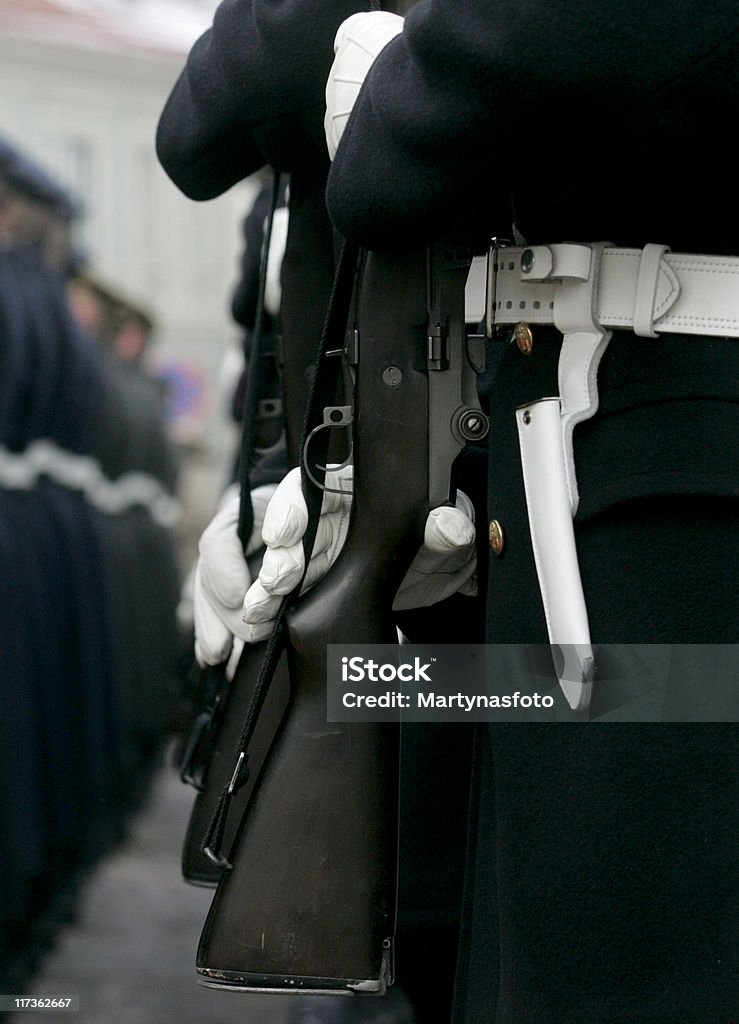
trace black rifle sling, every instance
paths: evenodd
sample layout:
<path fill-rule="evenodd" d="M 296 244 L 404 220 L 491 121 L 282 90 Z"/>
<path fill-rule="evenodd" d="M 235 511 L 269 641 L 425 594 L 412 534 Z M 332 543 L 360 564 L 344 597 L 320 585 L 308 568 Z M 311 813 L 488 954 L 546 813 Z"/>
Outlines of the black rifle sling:
<path fill-rule="evenodd" d="M 272 633 L 265 648 L 264 657 L 234 754 L 235 763 L 233 776 L 220 794 L 202 844 L 203 851 L 218 868 L 228 869 L 232 866 L 221 850 L 232 796 L 249 780 L 249 745 L 270 685 L 286 643 L 286 612 L 299 596 L 318 528 L 323 496 L 320 484 L 310 479 L 303 466 L 302 485 L 308 512 L 308 524 L 303 540 L 306 567 L 300 582 L 281 604 Z M 302 442 L 304 448 L 308 437 L 323 421 L 323 411 L 334 399 L 341 372 L 342 360 L 331 354 L 343 350 L 358 261 L 358 248 L 344 241 L 340 252 L 328 310 L 321 337 L 307 405 Z M 315 471 L 321 477 L 326 462 L 329 430 L 315 433 L 312 449 Z"/>

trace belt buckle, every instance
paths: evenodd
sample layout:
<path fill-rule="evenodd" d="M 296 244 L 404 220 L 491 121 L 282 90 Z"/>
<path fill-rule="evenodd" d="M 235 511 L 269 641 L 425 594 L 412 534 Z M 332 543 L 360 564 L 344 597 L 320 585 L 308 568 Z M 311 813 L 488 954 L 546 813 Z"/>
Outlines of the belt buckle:
<path fill-rule="evenodd" d="M 511 246 L 512 242 L 508 239 L 492 237 L 487 256 L 486 291 L 485 312 L 485 336 L 489 339 L 495 339 L 500 332 L 502 325 L 495 325 L 495 319 L 497 284 L 497 274 L 499 263 L 499 253 L 506 248 Z"/>

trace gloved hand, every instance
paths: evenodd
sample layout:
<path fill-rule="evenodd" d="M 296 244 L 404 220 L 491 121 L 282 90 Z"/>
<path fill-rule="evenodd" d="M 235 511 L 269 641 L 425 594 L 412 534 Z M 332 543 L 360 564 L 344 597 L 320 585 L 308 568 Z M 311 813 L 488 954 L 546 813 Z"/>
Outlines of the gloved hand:
<path fill-rule="evenodd" d="M 424 607 L 438 602 L 454 593 L 476 594 L 476 556 L 473 506 L 465 494 L 458 492 L 456 507 L 443 506 L 432 510 L 427 519 L 423 545 L 406 575 L 393 604 L 395 611 Z M 263 538 L 267 546 L 259 576 L 247 593 L 244 603 L 244 622 L 249 632 L 247 639 L 255 642 L 270 634 L 283 596 L 292 591 L 302 576 L 304 564 L 302 538 L 307 527 L 308 515 L 301 489 L 300 470 L 294 469 L 279 484 L 264 518 Z M 305 591 L 323 577 L 340 552 L 348 530 L 351 496 L 352 466 L 327 472 L 326 485 L 346 493 L 325 492 L 315 544 L 301 591 Z"/>
<path fill-rule="evenodd" d="M 403 30 L 403 17 L 384 11 L 373 11 L 354 14 L 341 23 L 336 35 L 334 45 L 335 58 L 326 85 L 326 112 L 324 124 L 329 156 L 333 160 L 345 126 L 365 77 L 374 60 L 388 42 Z"/>
<path fill-rule="evenodd" d="M 243 601 L 251 580 L 237 532 L 240 498 L 239 485 L 232 485 L 224 494 L 215 515 L 201 536 L 198 547 L 199 555 L 194 573 L 193 588 L 193 611 L 196 659 L 201 666 L 219 664 L 228 657 L 235 637 L 243 642 L 250 638 L 248 630 L 243 621 Z M 251 492 L 254 515 L 254 525 L 246 554 L 251 555 L 262 546 L 262 526 L 267 506 L 278 485 L 264 485 Z"/>

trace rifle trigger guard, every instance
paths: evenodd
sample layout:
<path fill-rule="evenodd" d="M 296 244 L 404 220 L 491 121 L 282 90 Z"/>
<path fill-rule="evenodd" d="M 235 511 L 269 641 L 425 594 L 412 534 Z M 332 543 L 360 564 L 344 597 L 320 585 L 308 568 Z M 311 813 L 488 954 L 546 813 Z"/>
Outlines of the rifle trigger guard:
<path fill-rule="evenodd" d="M 337 427 L 349 429 L 353 423 L 353 411 L 351 406 L 326 406 L 323 411 L 323 422 L 311 430 L 304 443 L 303 450 L 303 467 L 311 482 L 321 490 L 325 492 L 351 495 L 351 491 L 330 487 L 318 480 L 311 470 L 308 451 L 310 443 L 313 437 L 323 430 Z M 352 463 L 353 455 L 353 443 L 350 442 L 349 453 L 341 463 L 332 468 L 341 469 Z M 323 472 L 327 472 L 328 466 L 318 464 L 317 468 Z"/>

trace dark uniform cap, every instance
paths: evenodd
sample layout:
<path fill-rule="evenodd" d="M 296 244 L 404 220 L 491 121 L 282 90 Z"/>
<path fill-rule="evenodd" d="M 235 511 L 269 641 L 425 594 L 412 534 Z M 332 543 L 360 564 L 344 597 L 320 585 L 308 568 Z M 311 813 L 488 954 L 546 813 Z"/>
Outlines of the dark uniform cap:
<path fill-rule="evenodd" d="M 24 198 L 51 207 L 56 214 L 66 220 L 72 220 L 80 215 L 81 209 L 78 203 L 35 162 L 12 146 L 4 139 L 0 137 L 0 179 L 9 187 Z"/>

